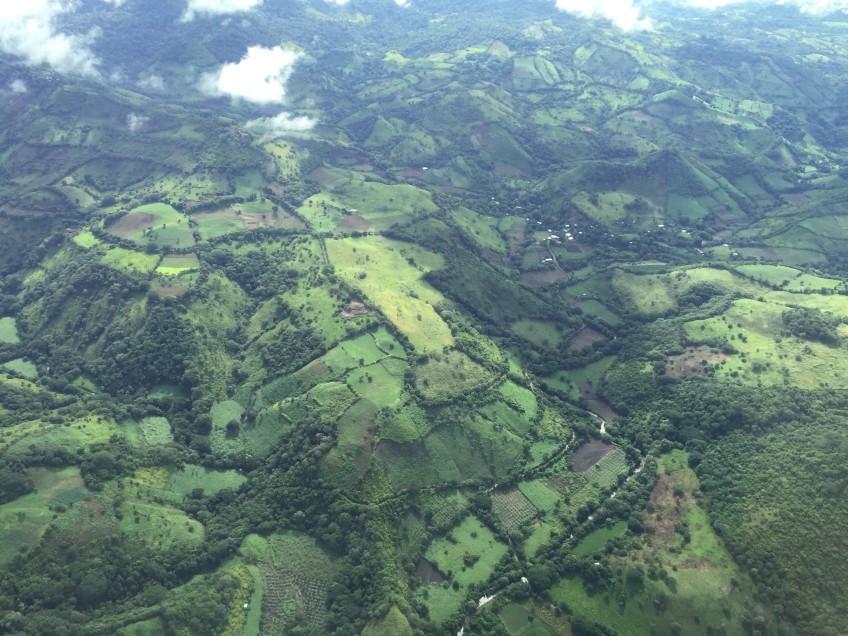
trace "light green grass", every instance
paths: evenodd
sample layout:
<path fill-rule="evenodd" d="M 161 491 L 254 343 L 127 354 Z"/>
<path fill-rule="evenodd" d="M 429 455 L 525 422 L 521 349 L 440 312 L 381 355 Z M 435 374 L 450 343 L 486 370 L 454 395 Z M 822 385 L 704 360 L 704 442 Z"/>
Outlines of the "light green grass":
<path fill-rule="evenodd" d="M 16 319 L 12 317 L 4 317 L 0 319 L 0 343 L 17 344 L 21 341 L 18 334 Z"/>
<path fill-rule="evenodd" d="M 340 345 L 348 354 L 353 360 L 357 360 L 361 365 L 370 365 L 384 358 L 386 355 L 378 346 L 373 336 L 369 333 L 365 333 L 355 338 L 343 341 Z"/>
<path fill-rule="evenodd" d="M 527 418 L 531 420 L 535 418 L 538 412 L 538 402 L 533 392 L 526 388 L 517 384 L 510 380 L 508 380 L 499 387 L 499 391 L 504 398 L 509 402 L 518 406 Z"/>
<path fill-rule="evenodd" d="M 801 274 L 800 270 L 785 266 L 754 264 L 750 265 L 749 264 L 736 266 L 735 269 L 744 275 L 757 280 L 762 281 L 770 285 L 783 287 L 782 286 Z"/>
<path fill-rule="evenodd" d="M 38 372 L 35 364 L 28 360 L 23 358 L 19 358 L 3 363 L 2 367 L 11 371 L 18 373 L 26 378 L 31 379 L 38 377 Z"/>
<path fill-rule="evenodd" d="M 375 236 L 368 237 L 327 240 L 327 250 L 338 275 L 348 284 L 358 289 L 406 336 L 418 351 L 438 351 L 453 343 L 453 337 L 448 326 L 435 310 L 434 305 L 444 302 L 444 296 L 421 279 L 426 272 L 444 267 L 443 257 L 411 244 Z"/>
<path fill-rule="evenodd" d="M 517 487 L 537 509 L 544 511 L 551 511 L 561 499 L 559 493 L 551 489 L 541 480 L 530 480 L 532 481 L 520 482 Z"/>
<path fill-rule="evenodd" d="M 411 401 L 402 406 L 382 414 L 378 419 L 380 437 L 402 443 L 418 439 L 427 431 L 429 424 L 426 413 L 415 402 Z"/>
<path fill-rule="evenodd" d="M 594 531 L 584 537 L 572 552 L 575 556 L 580 557 L 602 552 L 611 539 L 622 536 L 627 529 L 627 524 L 623 522 L 619 522 L 609 527 L 605 526 Z"/>
<path fill-rule="evenodd" d="M 454 350 L 450 350 L 444 353 L 430 355 L 426 363 L 420 364 L 415 368 L 415 386 L 422 397 L 427 401 L 434 403 L 443 403 L 466 394 L 471 391 L 481 388 L 494 381 L 495 377 L 493 373 L 475 362 L 462 352 Z"/>
<path fill-rule="evenodd" d="M 148 417 L 141 420 L 139 424 L 140 430 L 145 442 L 149 445 L 163 445 L 171 443 L 173 440 L 170 423 L 165 417 Z"/>
<path fill-rule="evenodd" d="M 404 385 L 404 373 L 407 367 L 406 363 L 400 360 L 386 360 L 355 370 L 347 376 L 346 381 L 359 396 L 371 401 L 379 408 L 391 406 L 398 402 Z"/>
<path fill-rule="evenodd" d="M 443 538 L 435 540 L 427 549 L 425 557 L 437 566 L 440 571 L 445 574 L 451 573 L 450 580 L 458 582 L 460 587 L 458 591 L 431 586 L 427 588 L 430 598 L 425 601 L 435 622 L 439 623 L 458 610 L 470 584 L 480 584 L 489 578 L 498 563 L 507 553 L 506 546 L 498 542 L 490 530 L 484 526 L 474 516 L 469 516 L 450 532 L 457 542 L 451 542 Z M 473 560 L 473 565 L 466 565 L 466 557 L 470 564 Z M 422 590 L 418 591 L 419 598 Z"/>
<path fill-rule="evenodd" d="M 64 491 L 84 486 L 78 467 L 60 468 L 30 468 L 26 474 L 32 479 L 35 490 L 29 494 L 0 506 L 0 563 L 8 563 L 20 550 L 32 547 L 38 543 L 53 518 L 53 513 L 49 507 L 50 500 Z"/>
<path fill-rule="evenodd" d="M 465 207 L 461 207 L 452 211 L 451 215 L 459 227 L 481 248 L 489 249 L 501 254 L 506 253 L 506 244 L 503 237 L 498 229 L 499 218 L 483 216 Z"/>
<path fill-rule="evenodd" d="M 515 334 L 537 346 L 547 349 L 556 348 L 562 340 L 563 334 L 555 322 L 529 319 L 523 319 L 513 323 L 511 329 Z"/>
<path fill-rule="evenodd" d="M 121 531 L 151 550 L 186 550 L 198 547 L 204 540 L 204 529 L 201 523 L 189 517 L 181 511 L 174 508 L 133 500 L 126 500 L 122 506 L 123 517 L 120 523 Z"/>
<path fill-rule="evenodd" d="M 787 309 L 782 303 L 817 307 L 815 294 L 793 294 L 786 292 L 771 292 L 765 296 L 766 302 L 747 299 L 737 300 L 723 316 L 689 322 L 684 325 L 688 337 L 695 343 L 730 344 L 739 352 L 729 355 L 726 362 L 716 367 L 716 377 L 723 380 L 751 385 L 782 385 L 786 383 L 802 388 L 817 389 L 825 386 L 840 388 L 848 386 L 848 362 L 841 348 L 782 335 L 783 329 L 782 313 Z M 826 312 L 836 309 L 835 313 L 840 316 L 848 315 L 848 298 L 840 296 L 819 296 L 822 300 L 821 309 Z"/>
<path fill-rule="evenodd" d="M 171 276 L 175 276 L 183 273 L 187 271 L 198 269 L 200 264 L 196 254 L 192 253 L 190 254 L 168 255 L 163 257 L 156 270 L 159 274 Z"/>
<path fill-rule="evenodd" d="M 212 495 L 224 489 L 236 489 L 248 479 L 237 470 L 218 470 L 190 464 L 186 464 L 179 470 L 173 472 L 169 477 L 166 484 L 166 489 L 183 498 L 196 489 L 202 489 L 206 495 Z"/>
<path fill-rule="evenodd" d="M 73 241 L 78 245 L 86 249 L 89 249 L 101 244 L 101 240 L 89 231 L 86 231 L 74 236 Z"/>
<path fill-rule="evenodd" d="M 616 360 L 616 356 L 607 356 L 580 369 L 562 370 L 543 378 L 546 384 L 556 390 L 568 395 L 571 399 L 576 400 L 581 396 L 577 385 L 585 383 L 597 384 Z"/>
<path fill-rule="evenodd" d="M 141 273 L 145 274 L 151 272 L 158 266 L 160 259 L 159 254 L 149 254 L 114 246 L 109 246 L 101 259 L 102 263 L 113 268 L 132 273 Z"/>

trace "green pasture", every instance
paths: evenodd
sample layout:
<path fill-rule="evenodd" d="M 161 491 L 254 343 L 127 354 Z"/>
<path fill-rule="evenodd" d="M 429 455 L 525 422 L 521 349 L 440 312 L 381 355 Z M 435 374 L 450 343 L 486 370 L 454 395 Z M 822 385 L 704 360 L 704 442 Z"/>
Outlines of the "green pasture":
<path fill-rule="evenodd" d="M 157 248 L 176 247 L 188 247 L 194 244 L 194 239 L 186 215 L 176 210 L 168 204 L 162 203 L 152 203 L 137 207 L 129 213 L 107 226 L 107 231 L 121 238 L 129 240 L 141 245 L 152 245 Z"/>
<path fill-rule="evenodd" d="M 150 446 L 159 445 L 165 445 L 171 443 L 173 440 L 171 428 L 169 421 L 163 417 L 146 417 L 139 422 L 139 428 L 145 443 Z"/>
<path fill-rule="evenodd" d="M 564 335 L 562 326 L 552 321 L 548 321 L 528 319 L 522 319 L 512 324 L 511 329 L 518 336 L 540 348 L 550 349 L 558 347 Z"/>
<path fill-rule="evenodd" d="M 538 402 L 533 392 L 511 380 L 506 380 L 499 388 L 499 392 L 509 403 L 517 406 L 529 420 L 535 419 L 538 412 Z"/>
<path fill-rule="evenodd" d="M 156 270 L 158 274 L 173 276 L 179 275 L 187 271 L 199 269 L 200 263 L 196 254 L 191 253 L 189 254 L 170 254 L 163 257 Z"/>
<path fill-rule="evenodd" d="M 95 247 L 101 244 L 101 240 L 97 238 L 94 234 L 89 231 L 85 231 L 74 236 L 73 241 L 79 246 L 83 248 L 88 249 Z"/>
<path fill-rule="evenodd" d="M 448 402 L 471 391 L 481 388 L 492 382 L 495 378 L 493 373 L 472 360 L 465 354 L 456 350 L 449 350 L 442 353 L 432 353 L 425 362 L 418 364 L 415 368 L 415 386 L 420 394 L 426 401 L 434 403 L 443 403 Z"/>
<path fill-rule="evenodd" d="M 623 536 L 627 528 L 627 524 L 623 522 L 618 522 L 610 526 L 605 526 L 593 531 L 582 539 L 572 552 L 575 556 L 579 557 L 588 556 L 603 552 L 604 548 L 611 539 Z"/>
<path fill-rule="evenodd" d="M 412 441 L 420 438 L 428 429 L 430 425 L 426 412 L 413 401 L 409 401 L 389 411 L 381 412 L 378 418 L 379 434 L 382 439 L 386 439 L 401 443 Z"/>
<path fill-rule="evenodd" d="M 203 525 L 180 510 L 166 506 L 134 500 L 125 500 L 121 507 L 123 514 L 119 529 L 133 540 L 140 542 L 149 550 L 188 550 L 198 547 L 204 541 L 204 529 Z"/>
<path fill-rule="evenodd" d="M 453 343 L 453 337 L 448 326 L 435 310 L 434 305 L 444 302 L 444 296 L 421 279 L 425 272 L 444 267 L 442 257 L 413 244 L 373 236 L 364 238 L 346 238 L 327 241 L 327 251 L 337 273 L 346 283 L 359 290 L 391 321 L 400 332 L 407 336 L 418 351 L 438 351 Z"/>
<path fill-rule="evenodd" d="M 501 609 L 499 615 L 503 624 L 510 636 L 551 636 L 554 632 L 548 629 L 544 622 L 534 615 L 534 613 L 515 603 L 509 603 Z"/>
<path fill-rule="evenodd" d="M 135 273 L 146 274 L 151 272 L 156 269 L 160 261 L 160 256 L 157 254 L 150 254 L 127 249 L 116 246 L 110 245 L 105 247 L 105 251 L 101 259 L 102 264 L 130 273 Z"/>
<path fill-rule="evenodd" d="M 387 359 L 355 370 L 346 377 L 347 384 L 361 397 L 369 400 L 379 407 L 386 407 L 394 405 L 399 400 L 404 384 L 404 374 L 408 366 L 403 360 Z"/>
<path fill-rule="evenodd" d="M 181 497 L 185 497 L 198 489 L 203 490 L 205 495 L 212 495 L 224 489 L 236 489 L 248 479 L 237 470 L 218 470 L 190 464 L 185 464 L 182 468 L 170 474 L 166 484 L 166 489 Z"/>
<path fill-rule="evenodd" d="M 614 356 L 607 356 L 597 361 L 589 364 L 581 368 L 558 371 L 542 379 L 548 386 L 568 396 L 573 400 L 579 399 L 580 395 L 579 385 L 586 384 L 594 385 L 598 383 L 617 358 Z"/>
<path fill-rule="evenodd" d="M 386 353 L 380 348 L 379 348 L 375 339 L 371 334 L 366 332 L 352 339 L 342 341 L 340 345 L 350 357 L 361 365 L 371 365 L 386 357 Z"/>
<path fill-rule="evenodd" d="M 741 620 L 753 605 L 749 586 L 714 531 L 707 515 L 693 496 L 698 487 L 698 480 L 683 460 L 666 456 L 660 459 L 667 470 L 653 492 L 651 514 L 645 513 L 645 524 L 658 526 L 653 534 L 645 535 L 640 548 L 632 547 L 624 556 L 620 551 L 610 557 L 610 564 L 616 573 L 607 592 L 593 592 L 577 577 L 566 577 L 551 589 L 556 602 L 566 603 L 576 616 L 608 627 L 620 634 L 669 633 L 673 628 L 684 634 L 695 634 L 724 625 L 728 633 L 742 633 Z M 574 551 L 575 556 L 589 558 L 603 551 L 609 541 L 623 535 L 626 529 L 623 521 L 600 528 L 583 538 Z M 646 575 L 646 571 L 658 567 L 666 572 L 668 583 L 659 578 Z M 685 527 L 690 540 L 684 541 L 680 529 Z M 618 603 L 610 604 L 610 596 L 617 597 Z"/>
<path fill-rule="evenodd" d="M 38 377 L 38 371 L 34 363 L 24 358 L 18 358 L 9 361 L 2 364 L 2 368 L 12 371 L 21 375 L 26 378 L 31 379 Z"/>
<path fill-rule="evenodd" d="M 494 571 L 497 564 L 507 553 L 507 547 L 496 540 L 492 532 L 473 516 L 469 516 L 450 532 L 455 542 L 443 538 L 432 541 L 424 556 L 440 570 L 448 578 L 447 587 L 428 586 L 417 591 L 419 598 L 423 598 L 423 592 L 427 590 L 429 598 L 423 599 L 430 611 L 431 618 L 438 624 L 459 609 L 469 585 L 483 583 Z M 456 591 L 452 586 L 454 580 L 460 585 Z"/>
<path fill-rule="evenodd" d="M 0 506 L 0 563 L 7 563 L 16 555 L 37 544 L 53 519 L 54 514 L 50 507 L 53 500 L 66 492 L 84 487 L 78 467 L 70 467 L 61 469 L 34 467 L 27 470 L 27 475 L 32 481 L 35 488 L 31 493 Z"/>
<path fill-rule="evenodd" d="M 829 346 L 817 341 L 809 341 L 785 335 L 782 315 L 789 305 L 815 306 L 826 312 L 832 312 L 841 317 L 848 317 L 848 299 L 842 296 L 823 296 L 821 304 L 816 303 L 817 296 L 813 294 L 792 294 L 788 292 L 770 292 L 764 296 L 766 302 L 748 299 L 739 299 L 721 316 L 689 322 L 684 325 L 687 336 L 695 343 L 730 347 L 737 352 L 728 354 L 725 361 L 714 366 L 716 377 L 725 381 L 756 385 L 790 385 L 810 389 L 826 387 L 840 388 L 846 386 L 846 363 L 841 347 Z"/>
<path fill-rule="evenodd" d="M 88 416 L 60 424 L 55 424 L 38 421 L 25 423 L 6 430 L 12 434 L 4 441 L 12 441 L 6 450 L 8 455 L 28 454 L 33 446 L 41 453 L 48 453 L 61 450 L 74 453 L 97 444 L 107 444 L 114 435 L 120 435 L 120 430 L 112 420 L 101 416 Z"/>
<path fill-rule="evenodd" d="M 483 216 L 465 207 L 461 207 L 452 211 L 451 216 L 456 223 L 479 247 L 503 254 L 506 250 L 506 245 L 503 237 L 498 228 L 500 218 Z"/>
<path fill-rule="evenodd" d="M 532 481 L 520 482 L 517 486 L 518 490 L 539 510 L 547 512 L 552 511 L 561 498 L 560 495 L 545 484 L 543 480 L 537 479 Z"/>

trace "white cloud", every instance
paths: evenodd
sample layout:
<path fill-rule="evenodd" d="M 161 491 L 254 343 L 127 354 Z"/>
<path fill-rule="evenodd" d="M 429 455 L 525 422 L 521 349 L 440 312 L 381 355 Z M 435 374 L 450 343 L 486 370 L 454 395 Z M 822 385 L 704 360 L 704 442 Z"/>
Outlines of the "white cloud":
<path fill-rule="evenodd" d="M 602 17 L 609 19 L 614 25 L 626 31 L 637 29 L 644 29 L 651 28 L 651 19 L 641 17 L 642 9 L 631 0 L 556 0 L 556 5 L 558 9 L 568 12 L 583 18 Z"/>
<path fill-rule="evenodd" d="M 136 83 L 139 88 L 147 90 L 159 91 L 160 92 L 165 90 L 165 85 L 164 80 L 160 75 L 152 74 L 140 80 Z"/>
<path fill-rule="evenodd" d="M 8 87 L 10 91 L 14 94 L 23 94 L 28 92 L 28 88 L 25 82 L 19 79 L 16 79 L 9 82 Z"/>
<path fill-rule="evenodd" d="M 300 53 L 277 46 L 269 49 L 259 46 L 248 47 L 247 53 L 241 61 L 224 65 L 217 73 L 205 74 L 200 80 L 200 91 L 210 95 L 225 95 L 261 104 L 283 103 L 286 93 L 286 84 L 292 73 L 295 63 L 302 57 Z"/>
<path fill-rule="evenodd" d="M 248 121 L 245 125 L 245 128 L 258 133 L 276 137 L 281 136 L 288 132 L 304 132 L 310 130 L 318 123 L 315 119 L 304 116 L 292 116 L 288 113 L 283 112 L 273 117 L 264 117 Z"/>
<path fill-rule="evenodd" d="M 137 114 L 133 112 L 127 116 L 127 125 L 131 133 L 136 133 L 140 131 L 149 120 L 149 118 Z"/>
<path fill-rule="evenodd" d="M 338 5 L 340 6 L 345 5 L 349 3 L 349 0 L 325 0 L 326 3 Z"/>
<path fill-rule="evenodd" d="M 711 10 L 735 4 L 754 4 L 749 0 L 659 0 L 639 2 L 638 0 L 556 0 L 557 8 L 583 18 L 603 17 L 608 19 L 616 26 L 624 30 L 643 29 L 652 28 L 653 24 L 650 18 L 642 15 L 644 11 L 658 4 L 671 4 L 682 7 Z M 848 13 L 848 0 L 771 0 L 770 4 L 797 7 L 801 12 L 813 15 L 822 15 L 838 12 Z"/>
<path fill-rule="evenodd" d="M 399 6 L 407 6 L 408 4 L 408 0 L 395 0 L 395 4 Z"/>
<path fill-rule="evenodd" d="M 264 0 L 188 0 L 187 6 L 182 18 L 185 21 L 190 21 L 197 15 L 221 15 L 248 11 L 261 5 Z"/>
<path fill-rule="evenodd" d="M 4 0 L 0 5 L 0 51 L 21 58 L 28 64 L 33 65 L 48 64 L 59 72 L 89 76 L 98 76 L 97 66 L 99 61 L 88 47 L 95 34 L 84 36 L 63 33 L 57 30 L 56 19 L 61 15 L 75 9 L 75 4 L 67 0 Z"/>

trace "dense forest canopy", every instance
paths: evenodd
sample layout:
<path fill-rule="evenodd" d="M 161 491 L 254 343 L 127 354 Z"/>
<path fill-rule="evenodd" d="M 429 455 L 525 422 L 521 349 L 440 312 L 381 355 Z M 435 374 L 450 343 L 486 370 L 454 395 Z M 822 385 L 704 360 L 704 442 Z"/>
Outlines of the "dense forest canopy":
<path fill-rule="evenodd" d="M 848 18 L 837 7 L 803 2 L 697 8 L 681 3 L 443 0 L 82 0 L 0 8 L 0 633 L 18 635 L 359 634 L 838 636 L 848 631 L 848 427 L 848 117 Z"/>

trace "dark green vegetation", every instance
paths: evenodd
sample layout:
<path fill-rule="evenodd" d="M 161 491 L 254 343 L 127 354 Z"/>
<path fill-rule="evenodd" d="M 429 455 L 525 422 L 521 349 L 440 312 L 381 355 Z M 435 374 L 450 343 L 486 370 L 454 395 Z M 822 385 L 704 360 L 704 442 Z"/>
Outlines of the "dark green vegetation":
<path fill-rule="evenodd" d="M 556 13 L 551 2 L 429 0 L 405 9 L 388 2 L 272 2 L 221 27 L 218 19 L 180 22 L 177 2 L 128 0 L 118 8 L 90 2 L 66 19 L 76 33 L 101 28 L 95 52 L 123 71 L 123 85 L 68 79 L 6 59 L 0 65 L 0 86 L 21 78 L 29 90 L 0 93 L 0 317 L 0 634 L 456 634 L 665 634 L 836 635 L 845 633 L 848 532 L 848 256 L 846 94 L 848 29 L 783 8 L 686 17 L 668 9 L 662 30 L 627 34 Z M 200 95 L 185 74 L 239 60 L 249 46 L 281 43 L 305 51 L 287 85 L 287 110 L 318 119 L 316 129 L 274 139 L 245 129 L 245 122 L 279 110 Z"/>

